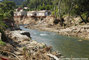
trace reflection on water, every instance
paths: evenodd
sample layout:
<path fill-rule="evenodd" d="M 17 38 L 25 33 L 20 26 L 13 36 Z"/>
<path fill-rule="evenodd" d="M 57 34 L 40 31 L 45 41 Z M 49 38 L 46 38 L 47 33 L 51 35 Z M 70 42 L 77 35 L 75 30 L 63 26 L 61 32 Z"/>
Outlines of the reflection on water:
<path fill-rule="evenodd" d="M 89 58 L 89 41 L 76 38 L 64 36 L 62 36 L 52 32 L 42 31 L 35 30 L 29 29 L 27 29 L 22 26 L 20 26 L 21 29 L 26 31 L 30 32 L 32 39 L 37 41 L 40 42 L 46 43 L 46 44 L 54 47 L 52 48 L 60 52 L 65 56 L 68 57 L 72 57 L 70 56 L 74 57 L 76 57 L 80 58 L 78 57 L 85 58 Z"/>

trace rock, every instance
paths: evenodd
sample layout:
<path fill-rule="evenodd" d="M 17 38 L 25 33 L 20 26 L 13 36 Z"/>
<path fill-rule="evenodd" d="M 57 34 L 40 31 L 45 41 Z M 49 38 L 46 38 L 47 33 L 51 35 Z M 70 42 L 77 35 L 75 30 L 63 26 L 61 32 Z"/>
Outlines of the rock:
<path fill-rule="evenodd" d="M 29 32 L 23 32 L 20 34 L 25 35 L 27 35 L 30 39 L 31 37 Z"/>
<path fill-rule="evenodd" d="M 23 43 L 25 41 L 30 41 L 31 37 L 30 39 L 30 33 L 29 32 L 16 30 L 17 31 L 11 31 L 6 33 L 6 35 L 7 35 L 10 40 L 11 38 L 11 42 L 13 40 L 15 42 L 20 43 L 18 42 L 22 43 L 21 42 Z"/>

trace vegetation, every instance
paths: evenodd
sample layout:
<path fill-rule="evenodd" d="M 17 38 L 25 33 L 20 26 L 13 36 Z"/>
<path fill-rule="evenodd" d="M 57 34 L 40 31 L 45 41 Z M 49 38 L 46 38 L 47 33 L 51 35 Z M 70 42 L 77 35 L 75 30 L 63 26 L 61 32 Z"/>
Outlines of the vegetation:
<path fill-rule="evenodd" d="M 75 14 L 80 16 L 82 20 L 82 22 L 88 23 L 86 22 L 88 22 L 89 12 L 89 0 L 81 0 L 83 1 L 79 0 L 75 0 L 74 2 L 75 4 L 74 6 L 74 10 Z"/>
<path fill-rule="evenodd" d="M 48 10 L 52 10 L 53 6 L 52 0 L 26 0 L 23 4 L 23 6 L 27 6 L 32 10 L 44 10 L 44 9 Z"/>
<path fill-rule="evenodd" d="M 5 45 L 7 44 L 1 40 L 0 41 L 0 45 L 6 46 Z"/>
<path fill-rule="evenodd" d="M 88 22 L 89 12 L 89 0 L 81 0 L 83 1 L 79 0 L 27 0 L 23 3 L 22 7 L 26 6 L 29 7 L 29 10 L 51 10 L 53 15 L 57 16 L 61 18 L 65 15 L 66 15 L 66 14 L 70 16 L 71 15 L 80 16 L 82 20 L 82 22 L 88 23 L 86 22 Z"/>
<path fill-rule="evenodd" d="M 20 5 L 26 0 L 7 0 L 9 1 L 13 1 L 17 4 L 15 5 Z"/>
<path fill-rule="evenodd" d="M 13 11 L 15 7 L 16 6 L 14 2 L 5 0 L 2 2 L 0 2 L 0 31 L 2 34 L 2 40 L 5 40 L 6 38 L 5 33 L 4 35 L 4 30 L 5 30 L 7 26 L 4 22 L 5 19 L 8 19 L 9 20 L 13 18 Z M 4 42 L 0 40 L 0 45 L 5 45 L 5 43 Z"/>
<path fill-rule="evenodd" d="M 14 2 L 5 0 L 2 2 L 0 2 L 0 29 L 2 29 L 6 27 L 6 26 L 3 22 L 4 19 L 9 19 L 13 18 L 13 11 L 16 6 Z"/>

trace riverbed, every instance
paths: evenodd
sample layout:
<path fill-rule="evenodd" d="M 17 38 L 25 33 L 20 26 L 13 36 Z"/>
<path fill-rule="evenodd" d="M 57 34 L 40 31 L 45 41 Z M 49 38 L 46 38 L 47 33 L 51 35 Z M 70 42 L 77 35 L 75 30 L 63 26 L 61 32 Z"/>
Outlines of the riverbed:
<path fill-rule="evenodd" d="M 42 31 L 30 29 L 25 28 L 22 26 L 19 27 L 22 29 L 22 30 L 30 32 L 32 39 L 32 40 L 36 40 L 37 42 L 41 42 L 47 44 L 48 46 L 52 46 L 54 50 L 58 51 L 58 52 L 62 53 L 62 55 L 66 57 L 79 58 L 89 58 L 89 41 L 87 40 L 85 40 L 78 38 L 73 37 L 63 36 L 53 32 Z"/>

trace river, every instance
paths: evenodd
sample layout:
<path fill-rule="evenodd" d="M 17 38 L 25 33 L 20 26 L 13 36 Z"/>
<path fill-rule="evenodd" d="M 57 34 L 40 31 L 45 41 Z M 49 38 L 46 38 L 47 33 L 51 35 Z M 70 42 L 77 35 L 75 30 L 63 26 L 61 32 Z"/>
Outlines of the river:
<path fill-rule="evenodd" d="M 22 26 L 19 27 L 22 29 L 22 30 L 30 32 L 32 39 L 32 40 L 36 40 L 37 42 L 41 42 L 47 44 L 48 46 L 52 46 L 54 50 L 59 51 L 61 54 L 62 52 L 62 55 L 69 58 L 69 57 L 76 58 L 89 58 L 89 41 L 87 40 L 83 40 L 79 38 L 64 36 L 62 36 L 56 33 L 52 32 L 42 31 L 30 29 L 25 28 Z"/>

